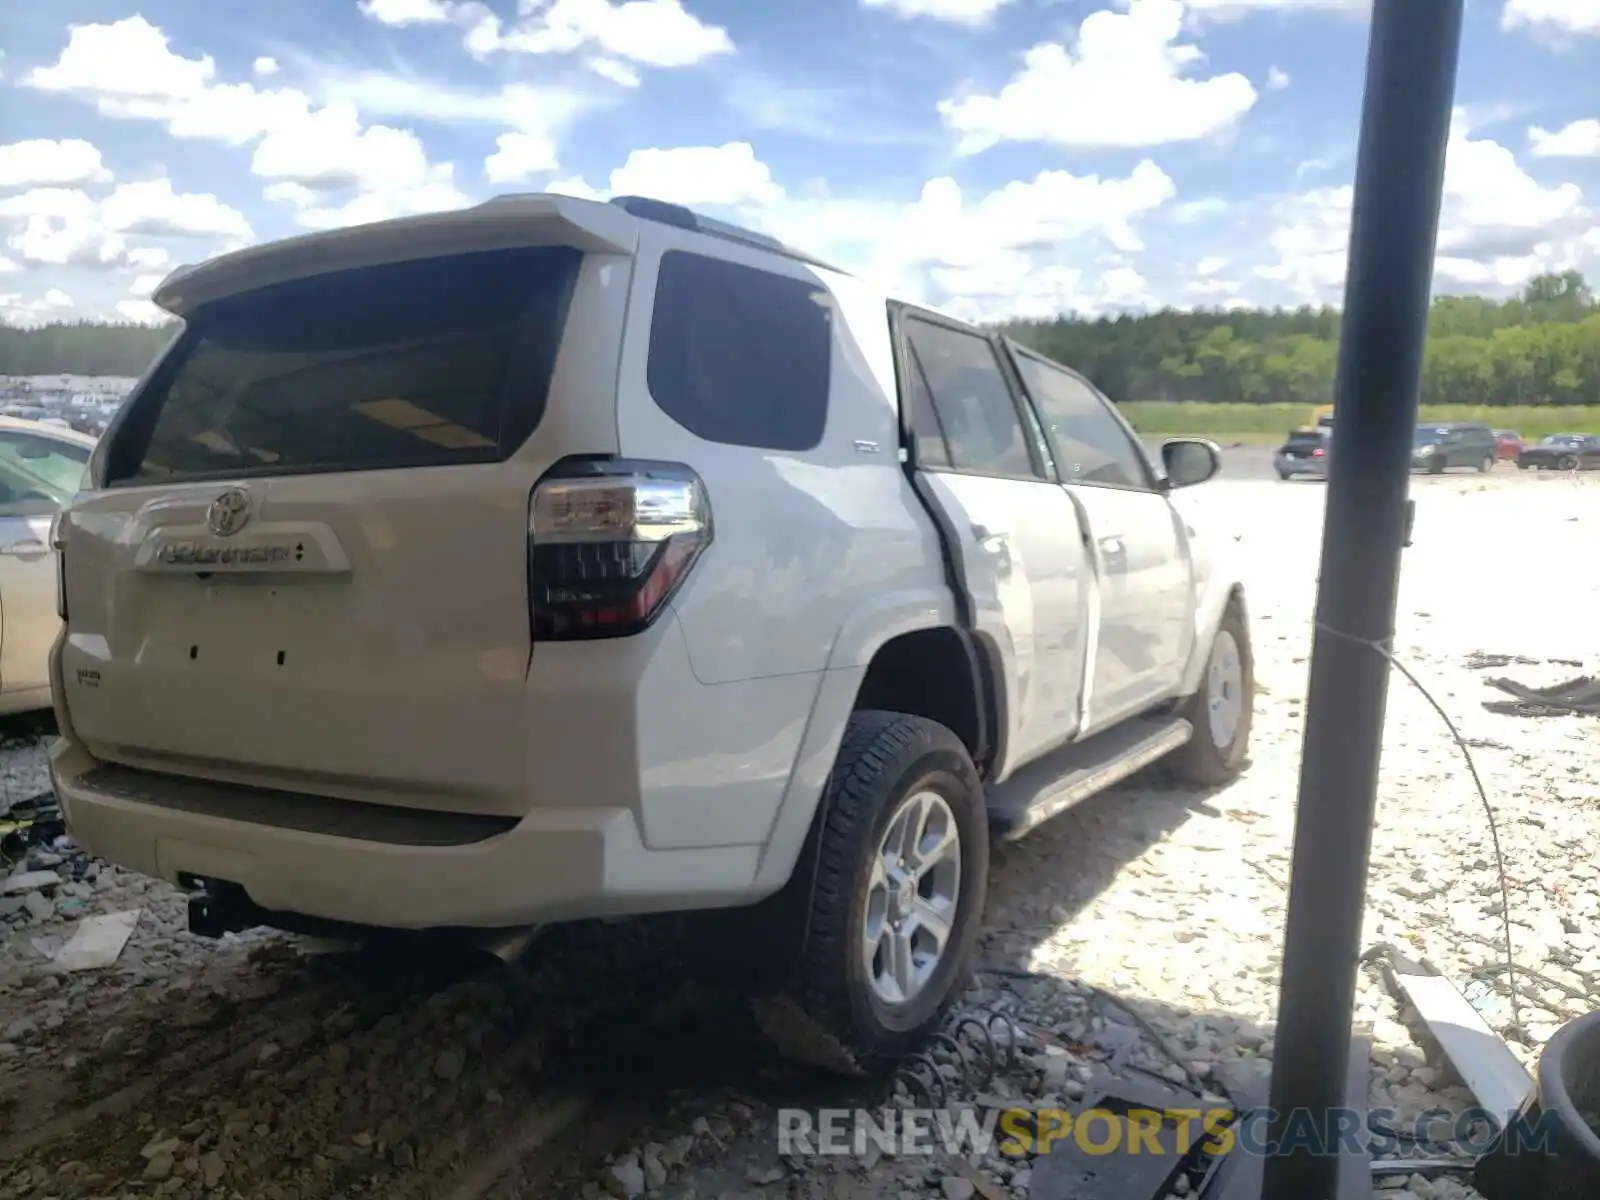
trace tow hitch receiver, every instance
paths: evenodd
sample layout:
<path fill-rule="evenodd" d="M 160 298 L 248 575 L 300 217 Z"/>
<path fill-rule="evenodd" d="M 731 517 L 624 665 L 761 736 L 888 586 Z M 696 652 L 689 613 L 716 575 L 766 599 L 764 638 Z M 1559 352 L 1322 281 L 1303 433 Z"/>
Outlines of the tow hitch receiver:
<path fill-rule="evenodd" d="M 194 879 L 183 881 L 191 888 L 188 900 L 188 926 L 191 933 L 201 937 L 219 938 L 228 933 L 241 931 L 261 923 L 253 917 L 255 907 L 242 887 L 232 883 Z"/>

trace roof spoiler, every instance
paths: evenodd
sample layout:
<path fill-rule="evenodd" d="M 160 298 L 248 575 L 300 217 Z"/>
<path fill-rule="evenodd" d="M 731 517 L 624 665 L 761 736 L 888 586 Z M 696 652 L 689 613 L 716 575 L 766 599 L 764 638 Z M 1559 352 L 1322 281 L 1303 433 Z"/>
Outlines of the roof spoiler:
<path fill-rule="evenodd" d="M 611 205 L 555 194 L 501 196 L 471 208 L 403 218 L 290 237 L 222 255 L 197 265 L 177 267 L 156 289 L 151 298 L 162 309 L 182 319 L 202 305 L 233 294 L 340 270 L 460 253 L 539 246 L 568 246 L 590 253 L 632 256 L 639 240 L 635 218 Z"/>

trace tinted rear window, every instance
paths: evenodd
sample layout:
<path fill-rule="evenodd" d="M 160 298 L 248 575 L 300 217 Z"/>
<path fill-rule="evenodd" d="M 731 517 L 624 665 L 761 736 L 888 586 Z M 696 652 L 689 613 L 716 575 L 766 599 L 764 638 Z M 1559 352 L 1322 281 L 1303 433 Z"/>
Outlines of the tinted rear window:
<path fill-rule="evenodd" d="M 668 251 L 661 258 L 653 311 L 647 372 L 648 388 L 659 407 L 693 434 L 708 441 L 791 452 L 813 449 L 822 439 L 827 415 L 832 353 L 831 298 L 821 284 L 684 251 Z"/>
<path fill-rule="evenodd" d="M 1320 447 L 1324 445 L 1324 438 L 1318 434 L 1310 433 L 1294 433 L 1289 435 L 1286 444 L 1289 448 L 1309 448 Z"/>
<path fill-rule="evenodd" d="M 581 252 L 562 248 L 534 248 L 421 260 L 339 272 L 230 297 L 196 313 L 172 354 L 133 403 L 108 461 L 108 481 L 142 482 L 269 473 L 378 469 L 495 460 L 511 453 L 539 424 Z"/>

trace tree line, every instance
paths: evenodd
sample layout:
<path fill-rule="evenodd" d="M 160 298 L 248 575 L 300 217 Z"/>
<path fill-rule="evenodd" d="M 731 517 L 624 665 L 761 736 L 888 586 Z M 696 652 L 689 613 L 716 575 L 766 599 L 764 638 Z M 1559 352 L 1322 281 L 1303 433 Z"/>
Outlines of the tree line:
<path fill-rule="evenodd" d="M 1306 307 L 1294 310 L 1173 311 L 1094 319 L 1071 316 L 1005 326 L 1016 339 L 1082 371 L 1112 398 L 1121 401 L 1332 404 L 1341 314 L 1336 309 Z M 1479 296 L 1440 296 L 1431 307 L 1421 395 L 1422 404 L 1511 406 L 1600 404 L 1600 305 L 1580 272 L 1537 277 L 1516 298 L 1497 300 Z"/>
<path fill-rule="evenodd" d="M 1003 326 L 1015 338 L 1084 372 L 1113 399 L 1137 401 L 1331 404 L 1341 315 L 1334 308 L 1303 308 L 1292 310 L 1171 310 L 1093 319 L 1074 315 Z M 1422 390 L 1422 403 L 1503 406 L 1600 404 L 1600 303 L 1582 274 L 1574 271 L 1535 278 L 1520 295 L 1504 301 L 1475 296 L 1440 296 L 1432 305 Z M 22 328 L 0 326 L 0 374 L 138 375 L 172 335 L 172 327 L 77 322 Z"/>

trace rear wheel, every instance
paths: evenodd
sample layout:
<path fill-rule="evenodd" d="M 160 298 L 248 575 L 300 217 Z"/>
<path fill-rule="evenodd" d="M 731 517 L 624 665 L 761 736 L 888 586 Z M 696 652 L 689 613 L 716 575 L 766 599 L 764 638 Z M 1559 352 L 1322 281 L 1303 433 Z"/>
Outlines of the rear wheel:
<path fill-rule="evenodd" d="M 1279 478 L 1283 481 L 1288 481 L 1290 478 L 1290 473 L 1281 469 L 1280 468 L 1277 472 Z"/>
<path fill-rule="evenodd" d="M 1248 630 L 1243 614 L 1236 605 L 1229 605 L 1215 634 L 1199 691 L 1187 701 L 1179 712 L 1194 728 L 1193 738 L 1169 757 L 1168 764 L 1182 781 L 1211 788 L 1229 782 L 1241 772 L 1246 759 L 1253 712 L 1253 661 Z"/>
<path fill-rule="evenodd" d="M 1556 464 L 1558 469 L 1570 471 L 1579 469 L 1579 460 L 1576 456 L 1568 454 L 1561 457 Z"/>
<path fill-rule="evenodd" d="M 1480 473 L 1489 473 L 1493 468 L 1495 464 L 1495 459 L 1491 456 L 1486 456 L 1479 465 L 1478 469 Z"/>
<path fill-rule="evenodd" d="M 1441 455 L 1435 455 L 1429 460 L 1428 469 L 1428 474 L 1439 474 L 1445 471 L 1447 464 L 1446 459 Z"/>
<path fill-rule="evenodd" d="M 865 710 L 852 716 L 828 788 L 805 946 L 790 1001 L 824 1039 L 861 1071 L 877 1071 L 910 1053 L 941 1024 L 953 1000 L 965 986 L 980 927 L 987 886 L 989 846 L 983 787 L 964 744 L 946 727 L 921 717 Z"/>

